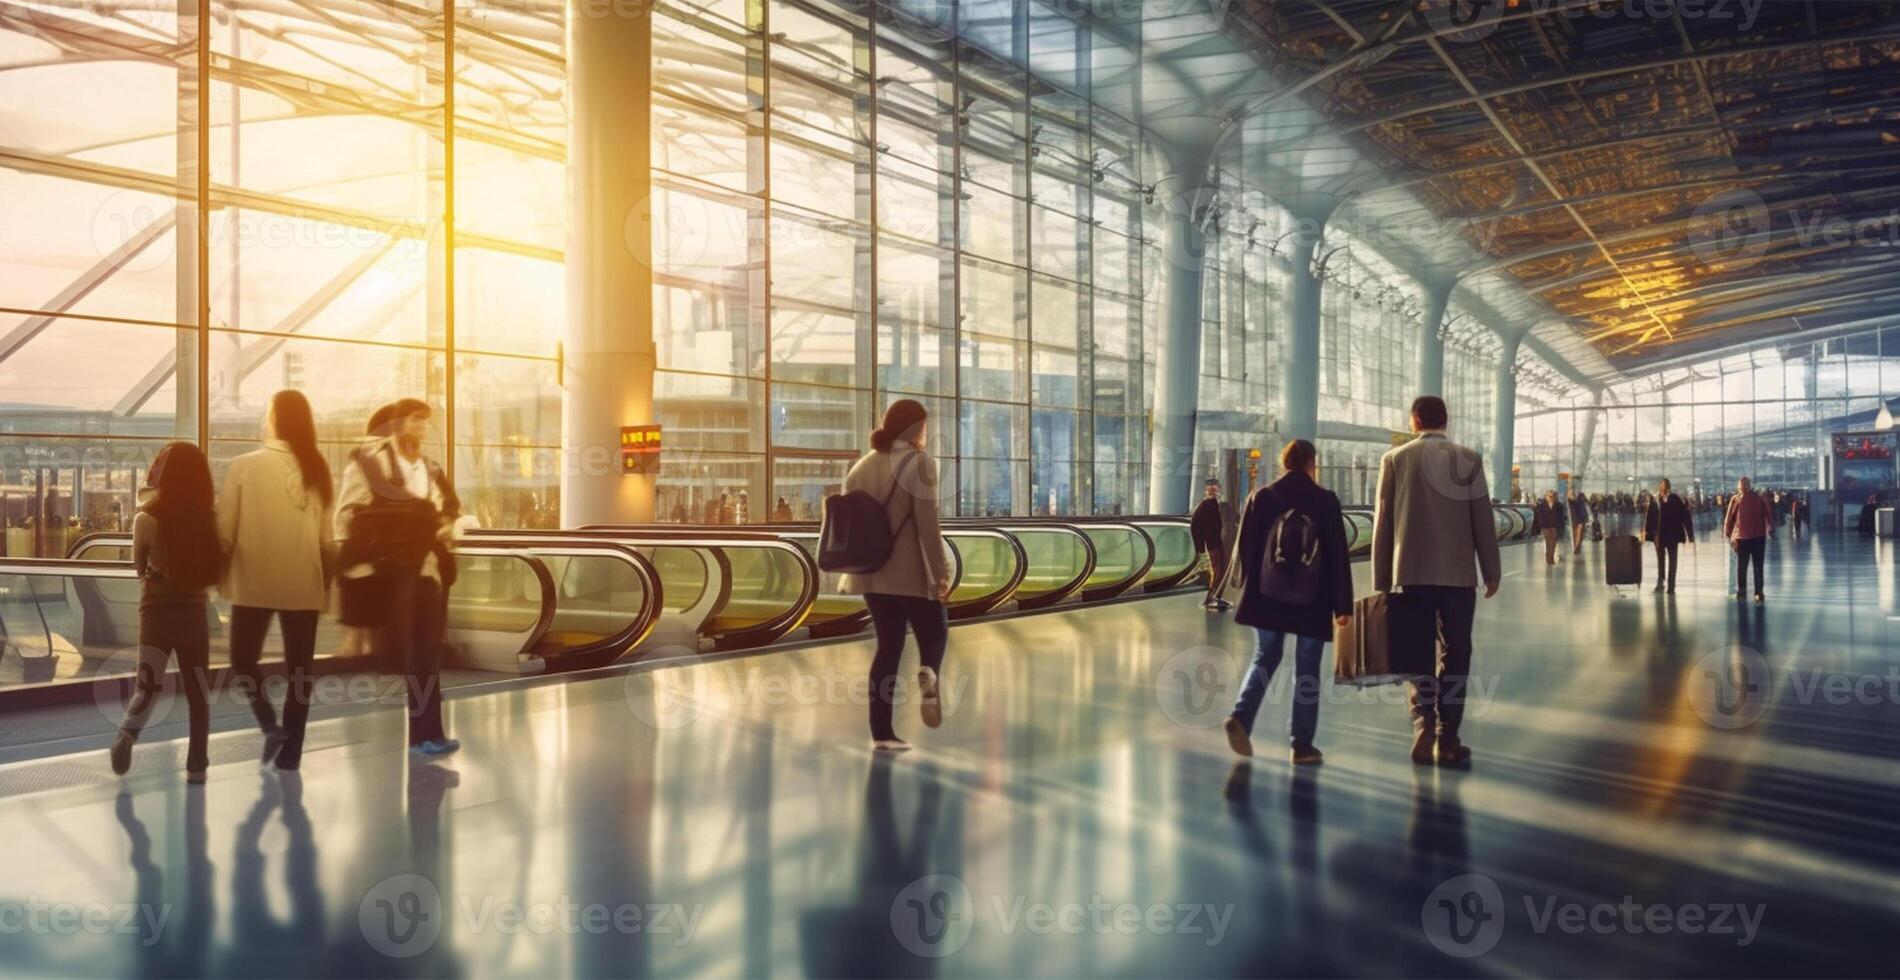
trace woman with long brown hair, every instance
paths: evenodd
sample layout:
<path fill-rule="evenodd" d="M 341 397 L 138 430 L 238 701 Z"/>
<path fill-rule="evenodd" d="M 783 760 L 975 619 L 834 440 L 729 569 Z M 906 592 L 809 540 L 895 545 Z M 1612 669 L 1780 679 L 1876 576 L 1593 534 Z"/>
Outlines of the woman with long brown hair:
<path fill-rule="evenodd" d="M 189 705 L 189 736 L 186 766 L 188 780 L 202 784 L 208 764 L 209 711 L 207 689 L 209 650 L 208 589 L 217 582 L 222 562 L 215 512 L 212 478 L 204 452 L 190 442 L 167 443 L 149 467 L 140 507 L 133 523 L 133 562 L 141 584 L 139 607 L 139 657 L 131 703 L 109 753 L 113 772 L 123 775 L 130 767 L 131 748 L 145 725 L 162 684 L 167 661 L 177 658 L 181 685 Z"/>
<path fill-rule="evenodd" d="M 334 550 L 330 513 L 334 495 L 329 467 L 319 447 L 312 410 L 303 393 L 285 389 L 274 394 L 266 416 L 263 448 L 235 458 L 228 469 L 219 503 L 219 536 L 230 562 L 221 589 L 232 604 L 230 643 L 232 667 L 240 696 L 248 700 L 266 738 L 262 762 L 290 772 L 299 768 L 311 692 L 317 622 L 328 598 L 328 569 Z M 273 616 L 279 623 L 289 684 L 280 725 L 269 698 L 262 691 L 258 659 Z"/>
<path fill-rule="evenodd" d="M 918 690 L 921 717 L 927 727 L 938 727 L 942 716 L 939 676 L 947 642 L 947 611 L 944 602 L 953 586 L 940 526 L 938 465 L 928 453 L 928 409 L 915 399 L 899 399 L 890 405 L 879 428 L 871 433 L 871 450 L 849 469 L 844 485 L 846 492 L 863 491 L 883 501 L 893 536 L 892 552 L 883 566 L 873 571 L 842 576 L 841 589 L 846 594 L 862 594 L 871 616 L 878 643 L 870 669 L 870 727 L 874 750 L 903 751 L 911 746 L 896 736 L 893 725 L 894 690 L 908 630 L 917 636 L 920 659 Z"/>

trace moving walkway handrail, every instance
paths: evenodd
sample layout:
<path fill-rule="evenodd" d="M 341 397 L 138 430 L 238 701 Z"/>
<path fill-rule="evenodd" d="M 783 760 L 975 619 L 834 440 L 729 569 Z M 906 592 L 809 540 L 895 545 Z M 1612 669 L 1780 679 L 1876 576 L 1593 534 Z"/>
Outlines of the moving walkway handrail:
<path fill-rule="evenodd" d="M 602 540 L 620 542 L 639 548 L 669 547 L 705 551 L 721 566 L 721 589 L 701 623 L 695 625 L 697 634 L 710 642 L 716 651 L 768 645 L 797 629 L 804 622 L 818 596 L 819 571 L 814 560 L 800 547 L 773 534 L 729 529 L 712 530 L 676 530 L 677 526 L 635 525 L 592 525 L 574 530 L 527 530 L 475 529 L 464 533 L 470 539 L 484 539 L 497 536 L 519 537 L 535 540 Z M 745 548 L 771 550 L 789 555 L 800 571 L 799 594 L 785 609 L 759 623 L 735 630 L 704 629 L 717 620 L 731 600 L 731 570 L 725 550 Z"/>
<path fill-rule="evenodd" d="M 1080 590 L 1080 599 L 1085 602 L 1099 601 L 1120 596 L 1143 582 L 1156 560 L 1157 546 L 1152 536 L 1131 519 L 1108 515 L 1080 517 L 1038 515 L 1026 518 L 1012 518 L 1011 521 L 1026 524 L 1052 524 L 1077 530 L 1089 539 L 1095 550 L 1095 566 L 1085 578 L 1084 585 Z M 1145 551 L 1144 555 L 1131 563 L 1131 574 L 1091 587 L 1086 583 L 1100 567 L 1100 545 L 1095 542 L 1088 529 L 1103 527 L 1113 528 L 1131 533 L 1133 539 Z"/>
<path fill-rule="evenodd" d="M 93 545 L 131 548 L 133 539 L 131 531 L 93 531 L 82 535 L 71 542 L 67 549 L 65 560 L 72 560 Z"/>
<path fill-rule="evenodd" d="M 452 553 L 458 557 L 483 558 L 503 558 L 523 562 L 542 590 L 535 623 L 522 636 L 522 641 L 513 653 L 513 669 L 525 673 L 539 672 L 536 649 L 545 638 L 557 613 L 555 586 L 550 572 L 538 557 L 507 550 L 502 546 L 491 547 L 471 542 L 461 542 L 452 547 Z M 130 549 L 132 542 L 131 532 L 101 531 L 84 535 L 69 546 L 69 555 L 79 555 L 96 548 Z M 129 577 L 136 577 L 129 562 L 123 559 L 85 560 L 67 558 L 54 561 L 62 565 L 93 564 L 117 566 L 126 569 Z M 485 663 L 480 665 L 492 669 L 495 665 Z M 447 623 L 447 628 L 454 629 L 454 623 Z M 455 593 L 451 590 L 451 602 Z"/>
<path fill-rule="evenodd" d="M 818 522 L 769 522 L 742 525 L 745 529 L 772 533 L 798 546 L 816 561 L 817 542 L 821 526 Z M 857 609 L 820 621 L 808 617 L 805 626 L 810 636 L 820 638 L 850 635 L 863 631 L 870 626 L 870 613 L 860 603 Z M 975 531 L 954 532 L 945 527 L 944 533 L 950 570 L 952 599 L 946 603 L 950 618 L 958 618 L 958 608 L 970 603 L 955 599 L 955 591 L 964 581 L 965 559 L 956 539 L 959 533 L 967 536 Z M 723 527 L 718 525 L 660 525 L 664 527 L 691 527 L 713 530 Z M 821 576 L 831 574 L 820 571 Z M 827 595 L 821 591 L 821 599 Z"/>
<path fill-rule="evenodd" d="M 620 630 L 575 648 L 541 651 L 539 655 L 557 670 L 586 669 L 611 663 L 639 647 L 653 631 L 663 608 L 664 594 L 658 572 L 647 557 L 621 543 L 601 541 L 552 542 L 527 536 L 517 537 L 501 532 L 481 535 L 479 546 L 471 542 L 456 545 L 455 553 L 516 554 L 508 549 L 526 549 L 547 580 L 547 610 L 535 644 L 527 649 L 536 651 L 561 612 L 558 600 L 559 592 L 543 560 L 547 557 L 607 557 L 631 568 L 648 600 Z"/>
<path fill-rule="evenodd" d="M 42 595 L 32 586 L 31 578 L 57 578 L 63 580 L 59 600 L 81 603 L 78 643 L 74 652 L 84 659 L 89 636 L 99 636 L 99 630 L 92 627 L 92 615 L 106 617 L 106 610 L 96 607 L 103 598 L 95 594 L 90 604 L 74 583 L 78 580 L 136 582 L 138 576 L 129 563 L 110 561 L 77 561 L 64 559 L 24 558 L 0 558 L 0 576 L 17 575 L 24 578 L 27 591 L 26 604 L 30 604 L 38 624 L 37 634 L 45 638 L 45 649 L 35 654 L 23 642 L 24 636 L 14 636 L 15 628 L 0 616 L 0 641 L 13 648 L 29 677 L 22 684 L 38 684 L 31 674 L 43 668 L 49 671 L 56 668 L 55 631 L 47 619 Z M 137 645 L 134 636 L 111 638 L 103 642 L 115 652 Z M 96 678 L 86 677 L 73 679 L 90 681 Z"/>
<path fill-rule="evenodd" d="M 536 652 L 552 625 L 556 614 L 556 589 L 551 573 L 542 560 L 532 555 L 525 555 L 500 547 L 459 545 L 452 550 L 456 557 L 484 558 L 503 558 L 522 562 L 527 566 L 539 585 L 541 597 L 534 624 L 524 636 L 514 655 L 515 669 L 522 673 L 537 673 L 544 668 L 543 659 Z M 445 629 L 454 629 L 453 623 L 445 622 Z"/>
<path fill-rule="evenodd" d="M 1030 610 L 1050 607 L 1073 596 L 1084 586 L 1094 570 L 1097 556 L 1094 542 L 1074 524 L 1051 519 L 1013 518 L 946 518 L 943 522 L 945 529 L 969 527 L 1003 531 L 1017 537 L 1024 533 L 1066 532 L 1081 544 L 1084 559 L 1078 574 L 1050 590 L 1027 596 L 1020 594 L 1020 582 L 1013 596 L 1019 609 Z M 1024 547 L 1026 566 L 1028 548 Z M 1024 579 L 1030 570 L 1025 568 Z"/>

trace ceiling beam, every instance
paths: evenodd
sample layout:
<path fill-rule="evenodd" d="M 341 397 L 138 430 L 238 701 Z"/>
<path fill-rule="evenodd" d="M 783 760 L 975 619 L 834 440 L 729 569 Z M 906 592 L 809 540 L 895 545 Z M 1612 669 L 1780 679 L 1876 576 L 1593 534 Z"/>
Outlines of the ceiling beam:
<path fill-rule="evenodd" d="M 1476 99 L 1476 103 L 1496 131 L 1516 153 L 1524 154 L 1526 149 L 1485 98 L 1480 95 L 1477 87 L 1437 39 L 1430 39 L 1428 45 L 1455 80 Z M 1626 290 L 1641 303 L 1653 322 L 1667 334 L 1671 329 L 1651 305 L 1649 298 L 1619 266 L 1615 257 L 1598 237 L 1596 232 L 1578 210 L 1569 204 L 1560 204 L 1576 225 L 1592 243 L 1621 280 Z M 1567 195 L 1541 166 L 1533 161 L 1526 161 L 1523 165 L 1544 187 L 1553 198 L 1561 201 Z"/>

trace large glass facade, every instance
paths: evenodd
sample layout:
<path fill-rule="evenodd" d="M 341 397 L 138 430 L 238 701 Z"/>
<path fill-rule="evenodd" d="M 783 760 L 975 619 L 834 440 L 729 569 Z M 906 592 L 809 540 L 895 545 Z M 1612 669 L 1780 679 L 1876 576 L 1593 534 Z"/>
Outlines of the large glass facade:
<path fill-rule="evenodd" d="M 470 511 L 488 524 L 545 524 L 554 520 L 559 414 L 554 345 L 562 315 L 562 92 L 560 3 L 347 4 L 317 12 L 247 0 L 170 6 L 108 1 L 31 5 L 0 22 L 0 304 L 0 495 L 9 527 L 8 550 L 58 554 L 79 530 L 120 527 L 131 514 L 138 475 L 165 440 L 204 440 L 217 466 L 257 444 L 268 396 L 284 386 L 307 391 L 335 464 L 377 406 L 400 396 L 422 397 L 437 409 L 429 452 L 451 466 Z"/>
<path fill-rule="evenodd" d="M 1356 243 L 1347 233 L 1330 232 L 1319 259 L 1322 273 L 1319 414 L 1321 429 L 1318 445 L 1323 482 L 1347 505 L 1369 505 L 1375 502 L 1378 469 L 1381 458 L 1407 430 L 1409 405 L 1416 394 L 1417 335 L 1422 299 L 1417 282 L 1396 269 L 1379 254 Z"/>
<path fill-rule="evenodd" d="M 909 396 L 931 408 L 934 444 L 962 514 L 1127 512 L 1146 506 L 1145 400 L 1143 138 L 1137 125 L 1090 98 L 1096 65 L 1128 66 L 1135 54 L 1043 6 L 1010 2 L 856 4 L 798 0 L 734 3 L 660 5 L 656 17 L 655 185 L 665 202 L 655 229 L 661 420 L 670 434 L 660 479 L 659 515 L 676 520 L 762 520 L 775 513 L 813 519 L 824 494 L 836 489 L 886 403 Z"/>
<path fill-rule="evenodd" d="M 1702 363 L 1672 367 L 1608 387 L 1598 408 L 1583 391 L 1520 390 L 1517 438 L 1526 489 L 1554 486 L 1559 474 L 1585 466 L 1586 486 L 1609 492 L 1633 492 L 1667 476 L 1683 489 L 1711 494 L 1731 487 L 1743 475 L 1768 488 L 1829 489 L 1827 441 L 1832 432 L 1872 428 L 1884 394 L 1900 388 L 1900 332 L 1887 330 L 1815 342 L 1785 343 L 1729 353 Z M 1596 430 L 1590 431 L 1586 415 L 1598 412 Z"/>

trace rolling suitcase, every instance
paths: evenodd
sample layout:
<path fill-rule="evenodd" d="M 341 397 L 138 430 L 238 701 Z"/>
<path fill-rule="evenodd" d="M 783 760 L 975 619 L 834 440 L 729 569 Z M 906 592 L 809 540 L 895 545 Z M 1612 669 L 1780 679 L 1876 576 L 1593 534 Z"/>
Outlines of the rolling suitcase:
<path fill-rule="evenodd" d="M 1350 624 L 1336 627 L 1335 644 L 1335 683 L 1356 687 L 1369 687 L 1404 682 L 1416 676 L 1433 674 L 1435 666 L 1435 629 L 1426 628 L 1422 614 L 1407 603 L 1404 594 L 1375 593 L 1356 600 Z"/>
<path fill-rule="evenodd" d="M 1642 581 L 1642 544 L 1634 535 L 1614 535 L 1606 538 L 1604 545 L 1606 584 L 1612 586 L 1639 585 Z"/>

